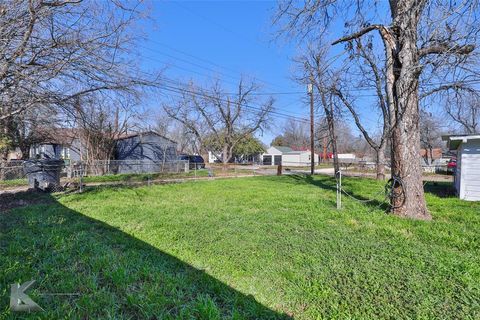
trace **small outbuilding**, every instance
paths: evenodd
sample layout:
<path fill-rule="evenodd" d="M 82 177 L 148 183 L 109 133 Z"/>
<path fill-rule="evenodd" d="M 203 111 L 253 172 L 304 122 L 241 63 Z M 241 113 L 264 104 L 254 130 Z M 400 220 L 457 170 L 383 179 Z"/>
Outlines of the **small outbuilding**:
<path fill-rule="evenodd" d="M 460 199 L 471 201 L 480 201 L 480 134 L 471 134 L 467 135 L 458 135 L 442 136 L 443 140 L 447 141 L 449 149 L 457 153 L 457 163 L 454 176 L 454 184 Z"/>

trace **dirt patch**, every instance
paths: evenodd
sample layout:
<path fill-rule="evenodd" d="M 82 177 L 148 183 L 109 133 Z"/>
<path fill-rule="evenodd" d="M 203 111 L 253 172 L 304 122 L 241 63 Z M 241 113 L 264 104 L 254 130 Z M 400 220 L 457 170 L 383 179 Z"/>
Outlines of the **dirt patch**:
<path fill-rule="evenodd" d="M 0 194 L 0 213 L 4 213 L 12 209 L 32 205 L 47 203 L 53 200 L 50 195 L 46 193 L 38 191 L 28 190 L 26 191 L 15 192 L 9 193 L 4 193 Z"/>

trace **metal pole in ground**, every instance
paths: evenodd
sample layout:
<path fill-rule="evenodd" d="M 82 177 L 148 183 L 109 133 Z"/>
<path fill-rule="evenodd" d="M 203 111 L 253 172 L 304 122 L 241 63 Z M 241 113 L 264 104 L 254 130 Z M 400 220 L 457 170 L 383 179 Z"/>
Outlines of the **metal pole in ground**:
<path fill-rule="evenodd" d="M 310 150 L 311 154 L 310 155 L 311 159 L 310 170 L 310 174 L 313 175 L 314 173 L 315 162 L 314 141 L 314 106 L 313 85 L 313 80 L 312 82 L 308 84 L 308 88 L 307 88 L 309 96 L 310 96 Z"/>
<path fill-rule="evenodd" d="M 342 190 L 341 179 L 341 172 L 339 169 L 338 173 L 337 182 L 337 208 L 338 210 L 341 209 L 341 194 Z"/>
<path fill-rule="evenodd" d="M 82 193 L 83 191 L 83 163 L 80 163 L 79 178 L 79 192 Z"/>

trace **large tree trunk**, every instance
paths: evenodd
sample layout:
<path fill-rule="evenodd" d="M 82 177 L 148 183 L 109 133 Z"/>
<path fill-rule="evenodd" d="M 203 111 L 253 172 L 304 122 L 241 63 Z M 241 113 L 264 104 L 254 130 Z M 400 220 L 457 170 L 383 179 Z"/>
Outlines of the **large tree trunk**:
<path fill-rule="evenodd" d="M 397 215 L 417 219 L 432 219 L 427 209 L 424 195 L 421 164 L 418 95 L 418 80 L 420 72 L 417 45 L 417 28 L 422 9 L 422 5 L 415 0 L 400 0 L 396 3 L 392 30 L 390 34 L 394 43 L 393 48 L 390 48 L 393 62 L 392 70 L 393 88 L 393 102 L 395 111 L 392 135 L 392 177 L 397 179 L 398 183 L 394 184 L 394 193 L 399 197 L 392 197 L 392 212 Z"/>
<path fill-rule="evenodd" d="M 383 146 L 377 149 L 376 150 L 376 179 L 379 180 L 385 180 L 385 144 L 383 144 Z"/>
<path fill-rule="evenodd" d="M 228 151 L 228 147 L 226 144 L 223 148 L 222 153 L 222 171 L 225 172 L 228 170 L 228 162 L 230 159 Z"/>

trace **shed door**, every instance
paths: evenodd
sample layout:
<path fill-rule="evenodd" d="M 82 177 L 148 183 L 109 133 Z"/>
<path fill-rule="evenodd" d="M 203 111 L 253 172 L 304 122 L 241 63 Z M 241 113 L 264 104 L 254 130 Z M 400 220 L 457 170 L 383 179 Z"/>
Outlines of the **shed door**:
<path fill-rule="evenodd" d="M 270 155 L 267 155 L 263 156 L 263 165 L 272 165 L 272 156 Z"/>
<path fill-rule="evenodd" d="M 282 163 L 282 156 L 280 155 L 275 155 L 274 158 L 274 165 L 281 165 Z"/>

